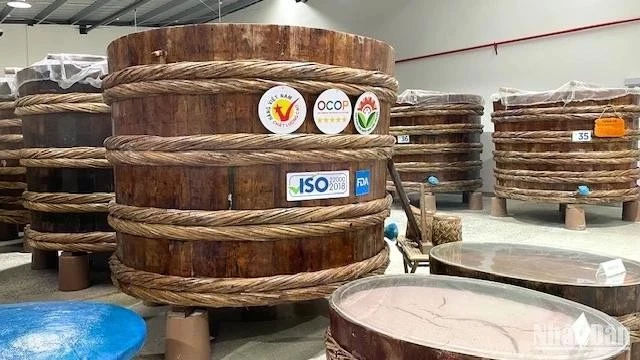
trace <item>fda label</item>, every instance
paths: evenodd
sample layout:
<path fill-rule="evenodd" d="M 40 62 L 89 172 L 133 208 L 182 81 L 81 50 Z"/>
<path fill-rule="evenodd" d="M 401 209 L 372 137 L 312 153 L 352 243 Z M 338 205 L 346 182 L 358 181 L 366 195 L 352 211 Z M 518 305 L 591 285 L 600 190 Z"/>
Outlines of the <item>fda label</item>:
<path fill-rule="evenodd" d="M 410 143 L 410 136 L 408 135 L 401 135 L 397 136 L 397 143 L 400 144 L 405 144 Z"/>
<path fill-rule="evenodd" d="M 370 170 L 368 169 L 366 170 L 360 170 L 356 171 L 355 176 L 355 196 L 361 196 L 368 195 L 370 190 Z"/>
<path fill-rule="evenodd" d="M 301 94 L 296 90 L 287 86 L 276 86 L 266 91 L 260 99 L 258 107 L 258 114 L 261 121 L 265 128 L 271 132 L 277 134 L 287 134 L 292 133 L 298 129 L 303 123 L 305 119 L 307 110 L 305 101 Z"/>
<path fill-rule="evenodd" d="M 590 130 L 579 130 L 577 131 L 573 131 L 572 134 L 572 141 L 575 142 L 588 142 L 592 140 L 592 131 Z"/>
<path fill-rule="evenodd" d="M 296 201 L 326 199 L 349 197 L 349 170 L 343 171 L 310 172 L 294 173 L 286 173 L 287 191 L 287 201 Z"/>
<path fill-rule="evenodd" d="M 348 125 L 351 119 L 352 113 L 352 107 L 348 96 L 342 91 L 338 89 L 328 89 L 321 93 L 315 103 L 313 110 L 313 115 L 315 123 L 319 130 L 326 134 L 337 134 L 342 132 Z"/>

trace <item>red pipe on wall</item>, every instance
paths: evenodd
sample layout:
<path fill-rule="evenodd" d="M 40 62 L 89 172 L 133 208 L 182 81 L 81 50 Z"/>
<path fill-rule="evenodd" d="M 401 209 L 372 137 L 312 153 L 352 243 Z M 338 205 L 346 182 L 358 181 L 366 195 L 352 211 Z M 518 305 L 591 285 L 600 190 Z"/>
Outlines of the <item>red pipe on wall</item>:
<path fill-rule="evenodd" d="M 640 21 L 640 17 L 628 19 L 608 22 L 573 28 L 552 32 L 518 38 L 507 40 L 468 47 L 452 50 L 407 58 L 396 60 L 396 63 L 400 63 L 424 59 L 440 56 L 486 48 L 493 48 L 497 55 L 497 50 L 498 46 L 508 44 L 543 38 L 564 34 L 599 28 Z"/>

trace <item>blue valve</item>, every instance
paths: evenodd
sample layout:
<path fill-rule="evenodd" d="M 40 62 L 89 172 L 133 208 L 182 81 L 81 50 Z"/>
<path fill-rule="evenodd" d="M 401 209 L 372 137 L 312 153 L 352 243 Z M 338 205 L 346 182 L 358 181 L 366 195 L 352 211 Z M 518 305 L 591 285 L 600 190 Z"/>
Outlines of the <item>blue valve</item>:
<path fill-rule="evenodd" d="M 589 187 L 586 185 L 579 185 L 577 190 L 579 195 L 582 196 L 586 196 L 590 195 L 591 191 Z"/>
<path fill-rule="evenodd" d="M 438 185 L 439 183 L 439 181 L 437 177 L 433 176 L 429 176 L 427 179 L 427 182 L 432 185 Z"/>
<path fill-rule="evenodd" d="M 396 223 L 392 222 L 385 226 L 384 231 L 384 235 L 387 239 L 393 240 L 397 239 L 399 231 L 397 226 Z"/>

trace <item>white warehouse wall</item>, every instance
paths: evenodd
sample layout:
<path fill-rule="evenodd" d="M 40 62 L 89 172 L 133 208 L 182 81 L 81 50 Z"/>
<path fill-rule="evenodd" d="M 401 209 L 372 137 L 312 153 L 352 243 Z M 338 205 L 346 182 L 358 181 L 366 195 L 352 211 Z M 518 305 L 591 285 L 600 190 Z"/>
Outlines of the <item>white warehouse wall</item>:
<path fill-rule="evenodd" d="M 503 86 L 534 90 L 554 89 L 571 80 L 580 80 L 615 87 L 622 87 L 626 78 L 640 75 L 640 22 L 626 24 L 501 46 L 497 54 L 490 48 L 397 64 L 396 73 L 402 89 L 413 88 L 480 94 L 487 101 L 483 122 L 487 132 L 492 132 L 490 95 Z M 408 1 L 371 31 L 370 35 L 389 42 L 394 46 L 399 59 L 537 34 L 640 16 L 640 0 L 487 0 L 483 1 L 461 0 Z M 489 133 L 484 134 L 483 171 L 484 191 L 492 191 L 493 181 L 491 153 L 493 149 Z"/>
<path fill-rule="evenodd" d="M 98 55 L 106 55 L 106 47 L 113 40 L 121 36 L 135 31 L 134 27 L 100 27 L 84 35 L 79 34 L 77 27 L 52 25 L 41 25 L 33 26 L 6 24 L 0 24 L 4 34 L 0 39 L 0 69 L 7 67 L 24 67 L 42 59 L 49 53 L 74 53 Z"/>

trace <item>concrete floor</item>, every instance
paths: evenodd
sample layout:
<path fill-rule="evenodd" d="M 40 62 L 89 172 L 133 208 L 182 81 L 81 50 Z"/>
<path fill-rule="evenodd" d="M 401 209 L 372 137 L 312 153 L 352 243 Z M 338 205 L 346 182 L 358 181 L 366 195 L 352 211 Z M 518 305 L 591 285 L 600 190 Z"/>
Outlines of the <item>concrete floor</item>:
<path fill-rule="evenodd" d="M 582 250 L 624 257 L 640 261 L 640 223 L 621 222 L 621 207 L 597 206 L 587 207 L 587 231 L 565 231 L 556 205 L 546 204 L 527 204 L 516 201 L 509 201 L 510 218 L 493 218 L 489 216 L 489 198 L 485 199 L 485 210 L 481 212 L 467 211 L 461 202 L 460 196 L 438 195 L 438 211 L 459 216 L 463 218 L 463 240 L 473 242 L 505 242 L 526 243 Z M 323 335 L 328 323 L 325 300 L 302 304 L 290 305 L 267 309 L 233 309 L 211 310 L 210 315 L 212 320 L 211 331 L 215 343 L 213 359 L 243 360 L 268 359 L 293 360 L 324 359 Z M 163 351 L 164 317 L 167 307 L 147 307 L 138 300 L 118 292 L 111 284 L 106 272 L 94 273 L 94 286 L 86 290 L 65 293 L 57 291 L 57 276 L 54 270 L 34 271 L 30 269 L 30 254 L 20 253 L 21 245 L 0 245 L 0 303 L 7 303 L 46 300 L 77 299 L 115 303 L 131 308 L 142 315 L 146 319 L 148 327 L 148 338 L 139 359 L 161 359 Z M 389 274 L 403 273 L 402 258 L 392 245 L 391 264 L 387 270 Z M 395 207 L 388 221 L 397 222 L 401 234 L 406 230 L 406 218 L 399 208 Z M 427 268 L 419 268 L 417 273 L 429 273 Z"/>

